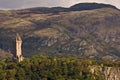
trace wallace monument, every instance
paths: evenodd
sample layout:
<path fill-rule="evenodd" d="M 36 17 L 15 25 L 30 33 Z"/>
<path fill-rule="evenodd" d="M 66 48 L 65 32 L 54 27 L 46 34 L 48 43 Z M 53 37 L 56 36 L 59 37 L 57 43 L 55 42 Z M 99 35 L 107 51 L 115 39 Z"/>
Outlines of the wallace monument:
<path fill-rule="evenodd" d="M 16 38 L 14 42 L 15 47 L 14 48 L 14 57 L 12 57 L 20 62 L 23 60 L 22 51 L 22 47 L 21 49 L 22 45 L 22 40 L 19 34 L 17 32 L 16 37 Z"/>

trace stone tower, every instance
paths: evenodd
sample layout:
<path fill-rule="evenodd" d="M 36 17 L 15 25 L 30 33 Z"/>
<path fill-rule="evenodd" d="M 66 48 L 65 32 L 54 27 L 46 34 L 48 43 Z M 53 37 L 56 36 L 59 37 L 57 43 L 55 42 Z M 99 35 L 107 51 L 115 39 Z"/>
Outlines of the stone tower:
<path fill-rule="evenodd" d="M 15 44 L 15 56 L 14 56 L 19 62 L 23 60 L 22 51 L 22 40 L 19 34 L 16 34 L 16 38 L 15 41 L 16 39 Z"/>

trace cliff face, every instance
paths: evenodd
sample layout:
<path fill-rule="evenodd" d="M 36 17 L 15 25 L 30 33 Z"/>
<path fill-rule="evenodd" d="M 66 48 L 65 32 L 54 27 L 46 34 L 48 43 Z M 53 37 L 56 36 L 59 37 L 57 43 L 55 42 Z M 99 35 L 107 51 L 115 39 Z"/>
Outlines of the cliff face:
<path fill-rule="evenodd" d="M 99 67 L 101 66 L 97 67 L 99 66 L 95 67 L 95 66 L 90 69 L 91 73 L 96 75 L 100 75 L 103 80 L 120 80 L 120 67 Z"/>
<path fill-rule="evenodd" d="M 105 67 L 104 70 L 104 79 L 107 80 L 120 80 L 120 66 L 119 68 L 109 67 Z"/>

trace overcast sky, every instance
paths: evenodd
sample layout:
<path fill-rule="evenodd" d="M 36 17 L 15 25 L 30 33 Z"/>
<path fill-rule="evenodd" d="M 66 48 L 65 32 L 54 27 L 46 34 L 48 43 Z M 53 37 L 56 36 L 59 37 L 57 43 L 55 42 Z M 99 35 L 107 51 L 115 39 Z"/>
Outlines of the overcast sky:
<path fill-rule="evenodd" d="M 59 6 L 68 7 L 77 3 L 84 2 L 95 2 L 102 3 L 111 4 L 119 8 L 120 10 L 120 0 L 0 0 L 0 9 L 18 9 L 22 8 L 37 7 L 52 7 Z"/>

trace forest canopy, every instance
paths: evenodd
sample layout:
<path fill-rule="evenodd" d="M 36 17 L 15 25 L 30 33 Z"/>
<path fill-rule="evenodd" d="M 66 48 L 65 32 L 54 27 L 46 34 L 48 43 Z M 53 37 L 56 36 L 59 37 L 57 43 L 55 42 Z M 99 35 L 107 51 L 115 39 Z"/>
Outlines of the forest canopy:
<path fill-rule="evenodd" d="M 103 70 L 106 67 L 120 67 L 120 62 L 118 61 L 114 62 L 104 61 L 99 61 L 92 59 L 79 59 L 75 57 L 59 57 L 41 56 L 35 56 L 31 58 L 32 59 L 27 58 L 20 62 L 20 63 L 16 61 L 16 62 L 10 59 L 4 59 L 0 61 L 0 80 L 103 80 L 103 75 L 100 74 L 103 74 L 99 72 L 99 68 L 100 66 Z M 90 71 L 92 67 L 95 67 L 98 72 L 94 74 Z"/>

